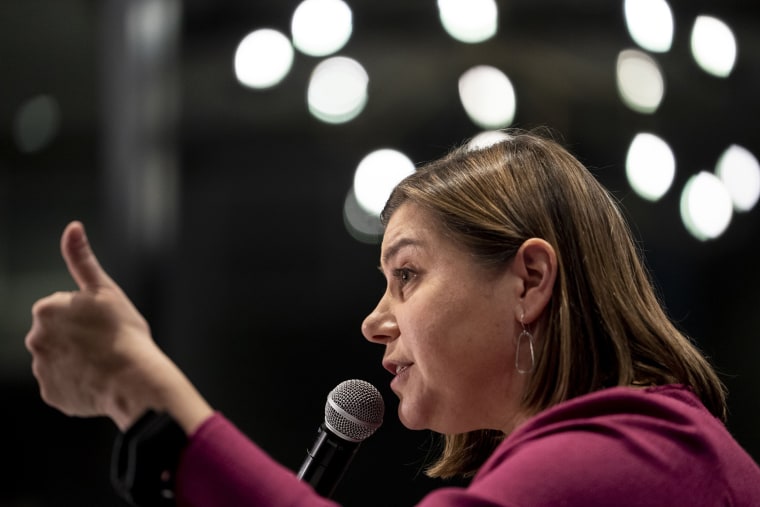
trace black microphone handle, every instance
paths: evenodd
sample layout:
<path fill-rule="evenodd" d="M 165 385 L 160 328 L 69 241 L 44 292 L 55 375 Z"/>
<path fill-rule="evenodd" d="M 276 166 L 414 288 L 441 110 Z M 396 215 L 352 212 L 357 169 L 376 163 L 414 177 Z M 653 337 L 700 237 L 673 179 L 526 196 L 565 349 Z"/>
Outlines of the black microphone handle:
<path fill-rule="evenodd" d="M 309 484 L 323 497 L 330 498 L 353 458 L 361 442 L 351 442 L 343 439 L 332 433 L 323 422 L 320 427 L 314 443 L 307 452 L 307 456 L 298 473 L 298 478 Z"/>

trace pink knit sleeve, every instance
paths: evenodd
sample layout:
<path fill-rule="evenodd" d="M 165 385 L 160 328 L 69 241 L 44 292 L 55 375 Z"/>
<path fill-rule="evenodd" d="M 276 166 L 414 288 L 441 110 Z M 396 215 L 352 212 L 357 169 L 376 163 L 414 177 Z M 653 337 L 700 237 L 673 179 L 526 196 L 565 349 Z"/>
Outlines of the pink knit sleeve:
<path fill-rule="evenodd" d="M 294 472 L 276 462 L 229 421 L 217 412 L 202 424 L 190 438 L 188 445 L 182 454 L 177 472 L 176 493 L 178 507 L 245 507 L 249 506 L 292 507 L 336 507 L 334 503 L 316 494 L 310 486 L 298 480 Z"/>

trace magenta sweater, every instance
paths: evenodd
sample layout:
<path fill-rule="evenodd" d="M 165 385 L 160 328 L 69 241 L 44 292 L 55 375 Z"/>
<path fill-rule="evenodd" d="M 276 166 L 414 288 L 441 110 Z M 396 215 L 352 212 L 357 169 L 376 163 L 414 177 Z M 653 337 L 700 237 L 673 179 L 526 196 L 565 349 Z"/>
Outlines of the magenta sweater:
<path fill-rule="evenodd" d="M 467 488 L 442 488 L 429 493 L 418 505 L 425 507 L 590 506 L 760 506 L 760 468 L 732 437 L 721 422 L 707 411 L 692 392 L 682 386 L 664 386 L 646 389 L 612 388 L 564 402 L 541 413 L 522 424 L 494 452 Z M 293 472 L 274 461 L 220 414 L 215 414 L 200 427 L 192 437 L 182 456 L 177 475 L 177 497 L 179 507 L 244 507 L 248 506 L 301 507 L 336 506 L 334 502 L 320 497 L 307 485 L 298 481 Z"/>

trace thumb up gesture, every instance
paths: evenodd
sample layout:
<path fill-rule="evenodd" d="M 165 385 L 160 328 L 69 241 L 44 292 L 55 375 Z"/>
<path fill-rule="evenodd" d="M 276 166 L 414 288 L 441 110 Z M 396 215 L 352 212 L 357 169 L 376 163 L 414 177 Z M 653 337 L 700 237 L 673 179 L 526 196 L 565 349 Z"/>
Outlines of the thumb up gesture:
<path fill-rule="evenodd" d="M 79 290 L 71 292 L 57 292 L 36 302 L 32 309 L 32 326 L 24 342 L 32 357 L 32 371 L 38 381 L 43 400 L 67 415 L 84 416 L 109 416 L 123 429 L 136 419 L 152 402 L 148 393 L 152 368 L 161 368 L 170 362 L 153 342 L 147 323 L 121 289 L 102 268 L 91 248 L 82 223 L 72 222 L 66 227 L 61 240 L 61 252 L 70 273 Z"/>

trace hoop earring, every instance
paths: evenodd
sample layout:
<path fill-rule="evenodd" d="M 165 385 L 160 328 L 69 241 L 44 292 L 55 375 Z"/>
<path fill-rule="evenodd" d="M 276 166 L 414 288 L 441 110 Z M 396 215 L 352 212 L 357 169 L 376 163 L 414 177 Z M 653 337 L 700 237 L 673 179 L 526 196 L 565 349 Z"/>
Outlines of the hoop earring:
<path fill-rule="evenodd" d="M 526 374 L 532 372 L 535 366 L 535 362 L 534 341 L 533 336 L 527 329 L 523 321 L 523 315 L 521 315 L 520 323 L 523 329 L 516 339 L 515 362 L 515 368 L 519 374 Z M 522 369 L 520 366 L 520 352 L 521 344 L 526 336 L 527 337 L 531 362 L 529 369 Z"/>

